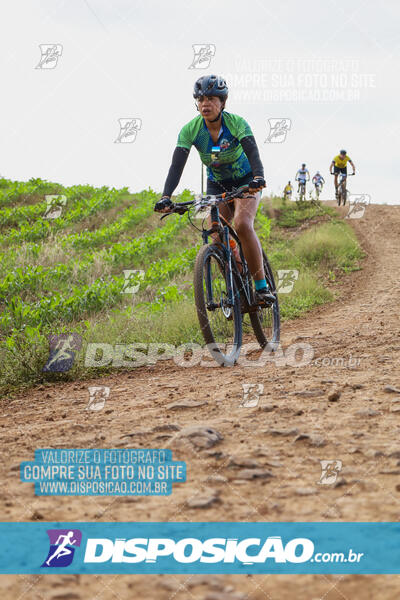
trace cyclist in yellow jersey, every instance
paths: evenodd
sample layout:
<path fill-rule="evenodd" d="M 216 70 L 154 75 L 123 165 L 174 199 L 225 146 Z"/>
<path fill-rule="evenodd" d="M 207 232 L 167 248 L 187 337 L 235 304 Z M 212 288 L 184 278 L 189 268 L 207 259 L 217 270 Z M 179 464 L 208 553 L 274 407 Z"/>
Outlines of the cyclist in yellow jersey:
<path fill-rule="evenodd" d="M 337 198 L 338 178 L 338 174 L 341 173 L 347 175 L 347 162 L 349 162 L 353 169 L 353 176 L 355 173 L 355 165 L 347 154 L 346 150 L 341 150 L 339 154 L 333 158 L 332 162 L 330 166 L 330 170 L 331 174 L 335 174 L 334 175 L 335 194 Z"/>
<path fill-rule="evenodd" d="M 284 197 L 290 199 L 292 194 L 292 188 L 293 190 L 290 180 L 286 186 L 285 185 L 284 192 Z"/>

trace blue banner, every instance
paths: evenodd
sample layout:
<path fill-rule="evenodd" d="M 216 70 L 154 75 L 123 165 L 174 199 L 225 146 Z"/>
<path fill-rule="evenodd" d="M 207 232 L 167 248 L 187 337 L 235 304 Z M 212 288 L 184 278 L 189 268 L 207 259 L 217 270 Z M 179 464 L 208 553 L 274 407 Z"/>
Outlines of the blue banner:
<path fill-rule="evenodd" d="M 196 573 L 223 574 L 311 574 L 315 573 L 360 574 L 400 574 L 400 523 L 225 523 L 221 522 L 191 523 L 77 523 L 28 523 L 0 523 L 0 574 L 74 573 L 93 574 L 192 574 Z"/>

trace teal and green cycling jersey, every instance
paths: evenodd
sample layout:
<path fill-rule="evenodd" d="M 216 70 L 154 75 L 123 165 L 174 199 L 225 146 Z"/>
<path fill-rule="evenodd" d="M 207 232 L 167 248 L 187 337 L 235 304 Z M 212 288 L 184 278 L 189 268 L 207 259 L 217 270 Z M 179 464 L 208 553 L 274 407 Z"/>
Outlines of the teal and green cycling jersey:
<path fill-rule="evenodd" d="M 210 181 L 220 181 L 228 179 L 238 179 L 251 172 L 250 164 L 240 142 L 245 136 L 253 136 L 250 126 L 243 118 L 237 115 L 223 111 L 221 117 L 221 125 L 217 145 L 213 142 L 209 131 L 202 116 L 198 115 L 182 128 L 178 137 L 177 146 L 185 148 L 189 150 L 193 144 L 198 151 L 202 162 L 207 166 L 207 176 Z M 213 151 L 214 147 L 219 147 L 219 151 Z"/>

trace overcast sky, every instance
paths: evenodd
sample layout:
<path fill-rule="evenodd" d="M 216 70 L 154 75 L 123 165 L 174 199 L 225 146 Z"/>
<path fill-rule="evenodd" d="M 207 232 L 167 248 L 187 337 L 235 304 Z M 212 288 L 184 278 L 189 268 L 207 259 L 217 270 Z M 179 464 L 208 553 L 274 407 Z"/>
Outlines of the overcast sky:
<path fill-rule="evenodd" d="M 400 3 L 396 0 L 338 2 L 333 0 L 297 1 L 229 0 L 157 0 L 24 0 L 1 3 L 1 37 L 2 109 L 0 113 L 0 174 L 21 181 L 35 176 L 69 185 L 83 183 L 130 188 L 131 192 L 151 187 L 161 193 L 180 128 L 197 114 L 192 95 L 193 82 L 203 74 L 216 73 L 226 77 L 231 91 L 225 110 L 243 116 L 251 126 L 259 147 L 269 190 L 276 193 L 294 176 L 301 162 L 306 162 L 312 174 L 318 169 L 328 179 L 323 198 L 332 197 L 332 181 L 327 172 L 332 158 L 343 146 L 356 164 L 357 176 L 349 180 L 350 192 L 369 194 L 372 202 L 399 203 L 398 177 L 399 161 L 399 29 Z M 200 192 L 200 160 L 193 147 L 177 192 L 186 187 Z M 285 141 L 269 142 L 269 119 L 290 119 Z M 119 119 L 137 119 L 138 130 L 133 143 L 117 142 L 120 132 Z M 60 54 L 53 62 L 41 63 L 41 44 L 55 45 Z M 195 45 L 210 45 L 210 62 L 196 63 Z"/>

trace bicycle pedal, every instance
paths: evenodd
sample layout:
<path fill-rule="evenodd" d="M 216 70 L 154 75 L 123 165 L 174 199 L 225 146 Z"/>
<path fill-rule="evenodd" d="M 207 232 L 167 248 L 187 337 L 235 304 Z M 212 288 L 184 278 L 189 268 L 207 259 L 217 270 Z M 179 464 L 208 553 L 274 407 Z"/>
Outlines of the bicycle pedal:
<path fill-rule="evenodd" d="M 275 300 L 275 296 L 272 300 L 272 298 L 256 298 L 254 305 L 258 307 L 269 307 L 273 305 L 276 299 Z"/>
<path fill-rule="evenodd" d="M 259 301 L 256 305 L 258 307 L 265 308 L 269 308 L 274 305 L 275 299 L 274 301 L 270 300 L 261 300 L 263 301 Z"/>

